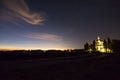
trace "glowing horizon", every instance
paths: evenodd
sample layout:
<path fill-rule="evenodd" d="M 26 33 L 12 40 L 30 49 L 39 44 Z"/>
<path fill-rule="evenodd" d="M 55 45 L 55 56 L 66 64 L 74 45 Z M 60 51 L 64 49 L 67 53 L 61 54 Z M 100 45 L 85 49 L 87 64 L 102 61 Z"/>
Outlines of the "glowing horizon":
<path fill-rule="evenodd" d="M 6 51 L 19 50 L 70 50 L 68 49 L 73 50 L 75 48 L 63 48 L 65 49 L 59 48 L 49 48 L 45 49 L 44 47 L 44 49 L 38 48 L 33 48 L 35 49 L 31 48 L 25 49 L 20 48 L 22 49 L 16 48 L 0 48 L 1 51 Z"/>
<path fill-rule="evenodd" d="M 39 47 L 34 48 L 30 47 L 32 48 L 25 47 L 27 48 L 23 48 L 17 47 L 19 48 L 15 47 L 9 47 L 11 46 L 7 47 L 0 47 L 0 50 L 63 50 L 74 49 L 76 48 L 62 48 L 58 47 L 58 48 L 53 47 L 45 48 L 37 48 Z"/>

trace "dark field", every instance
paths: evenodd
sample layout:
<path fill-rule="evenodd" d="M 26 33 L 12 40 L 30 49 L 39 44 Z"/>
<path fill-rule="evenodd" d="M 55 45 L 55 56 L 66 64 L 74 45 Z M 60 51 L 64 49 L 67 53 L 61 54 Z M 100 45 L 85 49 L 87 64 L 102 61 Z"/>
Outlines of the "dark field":
<path fill-rule="evenodd" d="M 67 57 L 51 58 L 34 59 L 18 60 L 1 60 L 0 63 L 0 80 L 120 80 L 120 56 L 118 55 L 112 55 L 106 56 L 102 55 L 100 56 L 86 57 L 82 58 L 78 56 L 71 57 Z"/>

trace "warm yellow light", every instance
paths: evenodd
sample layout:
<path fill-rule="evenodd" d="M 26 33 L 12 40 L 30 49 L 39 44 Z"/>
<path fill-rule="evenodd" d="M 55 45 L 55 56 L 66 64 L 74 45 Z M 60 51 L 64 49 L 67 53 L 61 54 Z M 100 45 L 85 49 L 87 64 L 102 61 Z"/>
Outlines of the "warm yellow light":
<path fill-rule="evenodd" d="M 106 52 L 104 48 L 99 51 L 103 52 Z"/>

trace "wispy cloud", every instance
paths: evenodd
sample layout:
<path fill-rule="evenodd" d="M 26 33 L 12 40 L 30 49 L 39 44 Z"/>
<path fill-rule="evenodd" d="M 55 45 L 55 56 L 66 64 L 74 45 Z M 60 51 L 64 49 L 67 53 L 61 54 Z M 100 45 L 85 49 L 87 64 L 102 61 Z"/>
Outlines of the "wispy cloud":
<path fill-rule="evenodd" d="M 2 13 L 0 13 L 0 18 L 3 19 L 7 19 L 14 20 L 15 21 L 20 19 L 30 24 L 42 24 L 42 22 L 46 19 L 44 18 L 42 13 L 36 12 L 30 10 L 29 7 L 24 0 L 2 0 L 3 8 L 5 9 L 2 9 Z"/>
<path fill-rule="evenodd" d="M 42 33 L 27 33 L 29 34 L 25 34 L 24 37 L 36 39 L 45 40 L 58 41 L 64 40 L 62 39 L 63 38 L 59 36 L 54 34 Z"/>

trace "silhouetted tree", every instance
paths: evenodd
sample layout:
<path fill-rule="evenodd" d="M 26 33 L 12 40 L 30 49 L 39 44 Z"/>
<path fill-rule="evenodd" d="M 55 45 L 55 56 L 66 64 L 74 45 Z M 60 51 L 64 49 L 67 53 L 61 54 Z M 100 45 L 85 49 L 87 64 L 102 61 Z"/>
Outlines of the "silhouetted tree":
<path fill-rule="evenodd" d="M 86 51 L 90 49 L 90 46 L 87 42 L 84 46 L 84 48 Z"/>
<path fill-rule="evenodd" d="M 108 46 L 108 42 L 104 39 L 103 44 L 106 51 L 107 51 Z"/>
<path fill-rule="evenodd" d="M 95 45 L 96 46 L 95 40 L 94 40 L 92 45 L 91 46 L 93 51 L 96 51 Z"/>
<path fill-rule="evenodd" d="M 107 41 L 107 47 L 108 49 L 112 49 L 112 41 L 108 36 Z"/>

